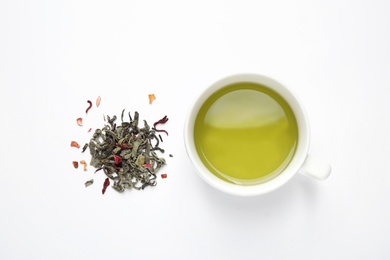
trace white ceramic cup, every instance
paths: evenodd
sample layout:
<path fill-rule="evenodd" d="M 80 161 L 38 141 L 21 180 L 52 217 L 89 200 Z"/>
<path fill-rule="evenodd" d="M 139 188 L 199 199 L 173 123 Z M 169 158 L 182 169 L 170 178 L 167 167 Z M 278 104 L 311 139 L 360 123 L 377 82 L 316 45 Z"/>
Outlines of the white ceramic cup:
<path fill-rule="evenodd" d="M 305 111 L 302 105 L 296 97 L 284 86 L 278 82 L 268 77 L 256 74 L 237 74 L 222 79 L 216 82 L 206 89 L 201 94 L 190 107 L 186 120 L 184 128 L 184 138 L 186 150 L 189 157 L 197 172 L 201 178 L 213 187 L 219 190 L 230 194 L 242 196 L 251 196 L 264 194 L 272 191 L 280 187 L 290 180 L 297 173 L 313 177 L 320 180 L 324 180 L 330 175 L 331 167 L 327 164 L 308 155 L 310 136 L 309 122 Z M 298 127 L 298 142 L 295 153 L 287 167 L 277 176 L 260 184 L 246 185 L 233 184 L 218 177 L 208 170 L 201 160 L 197 153 L 194 141 L 194 126 L 197 115 L 204 102 L 216 91 L 228 85 L 239 82 L 251 82 L 264 85 L 275 91 L 287 101 L 295 115 Z"/>

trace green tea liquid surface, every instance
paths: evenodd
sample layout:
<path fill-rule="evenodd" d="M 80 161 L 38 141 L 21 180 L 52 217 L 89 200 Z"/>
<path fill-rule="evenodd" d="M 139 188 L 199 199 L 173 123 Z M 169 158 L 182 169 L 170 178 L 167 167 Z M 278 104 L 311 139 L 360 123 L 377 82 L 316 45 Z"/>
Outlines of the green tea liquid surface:
<path fill-rule="evenodd" d="M 214 93 L 202 106 L 195 121 L 194 132 L 194 139 L 197 151 L 201 159 L 208 169 L 219 177 L 234 183 L 244 185 L 251 185 L 259 183 L 276 176 L 287 166 L 294 154 L 298 138 L 298 129 L 294 114 L 287 102 L 278 94 L 265 86 L 244 82 L 230 85 Z"/>

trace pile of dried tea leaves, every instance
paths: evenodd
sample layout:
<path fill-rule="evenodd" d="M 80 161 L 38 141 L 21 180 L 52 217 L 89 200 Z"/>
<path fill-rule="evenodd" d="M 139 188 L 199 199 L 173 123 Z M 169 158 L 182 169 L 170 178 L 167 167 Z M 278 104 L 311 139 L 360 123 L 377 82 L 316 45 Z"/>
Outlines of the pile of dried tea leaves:
<path fill-rule="evenodd" d="M 134 119 L 128 112 L 129 121 L 124 121 L 124 111 L 123 109 L 121 117 L 121 122 L 118 126 L 116 123 L 117 116 L 111 118 L 107 116 L 108 123 L 101 129 L 96 129 L 88 145 L 90 152 L 92 158 L 90 164 L 98 169 L 95 172 L 102 170 L 110 180 L 115 183 L 111 186 L 120 193 L 128 189 L 134 189 L 138 190 L 143 189 L 147 186 L 156 186 L 157 173 L 166 162 L 164 158 L 160 158 L 155 151 L 165 152 L 159 147 L 160 141 L 156 134 L 156 129 L 149 126 L 145 120 L 143 120 L 143 126 L 139 128 L 139 116 L 138 112 L 134 112 Z M 105 183 L 109 183 L 108 178 Z"/>
<path fill-rule="evenodd" d="M 103 114 L 103 118 L 106 123 L 102 129 L 96 129 L 90 141 L 83 146 L 81 152 L 83 153 L 89 148 L 91 159 L 90 165 L 98 169 L 94 173 L 102 170 L 107 176 L 103 184 L 103 195 L 111 184 L 110 180 L 113 181 L 112 187 L 119 192 L 123 192 L 127 189 L 143 190 L 146 186 L 156 186 L 157 173 L 166 162 L 164 158 L 160 158 L 157 153 L 164 153 L 164 150 L 158 145 L 163 141 L 161 135 L 156 136 L 156 132 L 162 132 L 168 135 L 168 132 L 162 129 L 157 129 L 156 126 L 160 124 L 165 124 L 168 120 L 167 116 L 155 122 L 151 128 L 144 119 L 143 126 L 139 127 L 139 116 L 138 112 L 134 112 L 134 118 L 128 113 L 129 120 L 125 122 L 124 117 L 125 110 L 122 110 L 121 119 L 121 123 L 116 124 L 117 116 L 110 117 Z M 75 169 L 79 169 L 79 163 L 83 165 L 83 170 L 87 172 L 87 164 L 85 160 L 75 161 L 71 161 Z M 70 146 L 80 150 L 81 146 L 75 141 L 71 141 Z M 93 103 L 88 99 L 88 106 L 85 111 L 87 115 L 89 111 L 93 106 Z M 83 127 L 83 118 L 79 117 L 76 121 L 78 126 Z M 86 187 L 92 185 L 95 181 L 92 179 L 84 183 Z M 96 108 L 98 108 L 101 102 L 101 98 L 99 95 L 96 101 Z M 154 94 L 149 95 L 150 104 L 156 99 Z M 168 176 L 165 173 L 160 176 L 164 179 Z M 93 130 L 89 127 L 88 134 Z"/>

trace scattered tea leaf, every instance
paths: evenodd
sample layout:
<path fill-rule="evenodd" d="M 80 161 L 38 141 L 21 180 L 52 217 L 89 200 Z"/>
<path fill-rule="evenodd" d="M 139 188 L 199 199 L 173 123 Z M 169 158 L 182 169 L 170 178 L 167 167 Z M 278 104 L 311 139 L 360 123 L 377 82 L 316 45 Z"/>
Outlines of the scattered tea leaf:
<path fill-rule="evenodd" d="M 82 151 L 82 153 L 84 153 L 88 146 L 88 143 L 87 143 L 83 146 Z"/>
<path fill-rule="evenodd" d="M 92 179 L 86 182 L 85 183 L 85 187 L 87 187 L 93 184 L 94 182 L 94 180 Z"/>
<path fill-rule="evenodd" d="M 71 147 L 81 148 L 80 147 L 80 145 L 75 141 L 71 141 Z"/>

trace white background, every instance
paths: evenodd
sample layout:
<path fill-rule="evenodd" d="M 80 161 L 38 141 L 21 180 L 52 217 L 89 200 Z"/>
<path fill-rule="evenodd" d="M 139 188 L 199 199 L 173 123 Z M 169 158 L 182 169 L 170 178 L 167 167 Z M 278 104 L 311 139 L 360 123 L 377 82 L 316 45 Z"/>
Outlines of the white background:
<path fill-rule="evenodd" d="M 390 159 L 390 125 L 389 121 L 390 79 L 390 1 L 381 0 L 323 0 L 224 1 L 220 0 L 174 1 L 118 1 L 29 1 L 1 0 L 0 5 L 0 106 L 1 112 L 0 147 L 0 259 L 390 259 L 390 176 L 388 167 Z M 223 77 L 240 72 L 254 72 L 272 77 L 288 86 L 304 104 L 310 120 L 312 133 L 310 153 L 330 163 L 333 169 L 331 177 L 322 182 L 298 175 L 280 189 L 264 196 L 244 198 L 231 196 L 213 189 L 199 178 L 186 155 L 182 132 L 186 114 L 195 97 L 209 85 Z M 102 127 L 104 114 L 119 116 L 122 110 L 136 111 L 151 124 L 167 114 L 170 121 L 163 127 L 169 131 L 169 136 L 162 135 L 168 165 L 163 170 L 169 178 L 158 178 L 158 186 L 142 191 L 130 191 L 120 194 L 109 188 L 104 196 L 101 192 L 104 175 L 89 167 L 87 172 L 72 167 L 72 160 L 90 159 L 69 144 L 73 139 L 83 145 L 90 138 L 89 127 Z M 101 106 L 85 114 L 88 98 L 94 102 L 99 94 L 102 98 Z M 154 93 L 157 98 L 152 105 L 148 104 L 148 93 Z M 76 117 L 84 117 L 84 127 L 76 126 Z M 86 189 L 83 183 L 93 177 L 96 182 Z"/>

